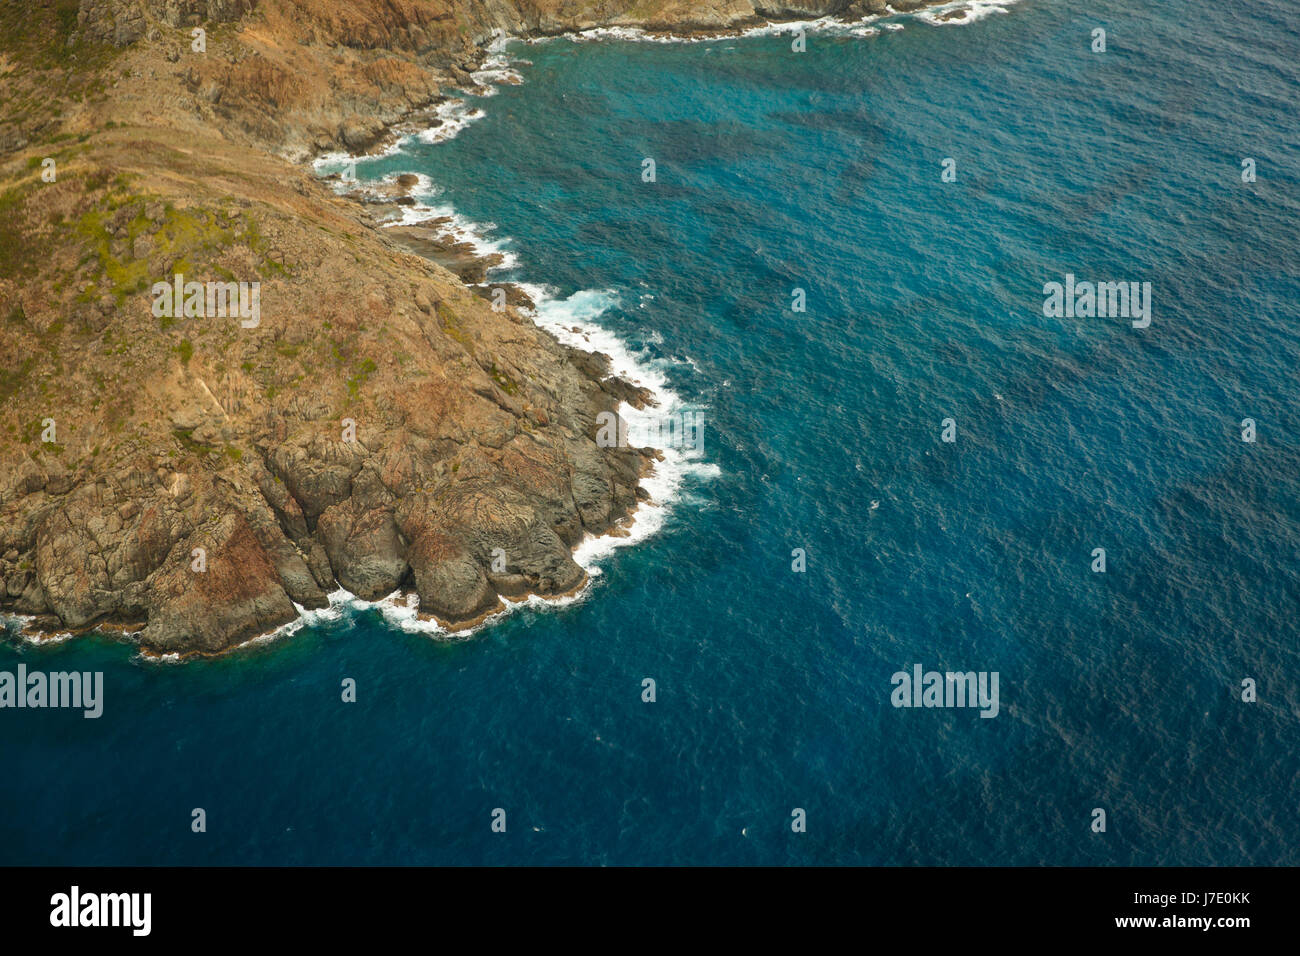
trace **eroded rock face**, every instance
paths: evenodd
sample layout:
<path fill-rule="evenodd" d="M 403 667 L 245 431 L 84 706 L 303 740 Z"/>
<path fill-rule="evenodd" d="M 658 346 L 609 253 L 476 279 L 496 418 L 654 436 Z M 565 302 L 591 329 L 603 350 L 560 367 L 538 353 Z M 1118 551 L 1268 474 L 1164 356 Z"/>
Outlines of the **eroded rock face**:
<path fill-rule="evenodd" d="M 173 28 L 233 22 L 254 11 L 256 0 L 80 0 L 77 20 L 79 30 L 90 40 L 125 47 L 144 36 L 152 21 Z"/>
<path fill-rule="evenodd" d="M 148 623 L 141 636 L 141 644 L 155 652 L 219 652 L 294 619 L 297 614 L 273 563 L 247 522 L 237 513 L 225 513 L 213 523 L 202 538 L 206 543 L 205 571 L 195 571 L 191 551 L 183 551 L 151 577 L 147 603 Z"/>
<path fill-rule="evenodd" d="M 369 600 L 404 589 L 419 594 L 422 609 L 452 626 L 471 622 L 500 607 L 500 596 L 568 594 L 586 579 L 570 551 L 586 534 L 608 532 L 638 504 L 637 485 L 649 460 L 642 451 L 598 447 L 596 417 L 646 393 L 610 376 L 607 358 L 565 348 L 512 308 L 499 313 L 438 265 L 411 255 L 366 222 L 361 204 L 341 204 L 305 173 L 299 189 L 275 182 L 249 211 L 195 207 L 160 214 L 156 197 L 127 198 L 123 220 L 147 231 L 155 217 L 187 217 L 185 235 L 258 217 L 256 246 L 225 248 L 217 261 L 262 275 L 263 322 L 255 329 L 212 317 L 160 324 L 145 293 L 110 308 L 108 329 L 55 323 L 59 308 L 0 286 L 19 307 L 0 332 L 13 356 L 44 349 L 65 356 L 65 366 L 12 395 L 3 408 L 9 422 L 58 421 L 58 442 L 0 440 L 0 608 L 37 616 L 43 630 L 81 629 L 108 622 L 142 626 L 139 643 L 156 653 L 220 652 L 290 621 L 304 608 L 323 607 L 339 585 Z M 70 185 L 65 200 L 98 208 L 103 197 L 74 195 Z M 200 270 L 196 250 L 172 252 Z M 275 205 L 293 194 L 288 213 Z"/>
<path fill-rule="evenodd" d="M 603 449 L 561 424 L 539 434 L 521 430 L 498 443 L 500 408 L 479 397 L 484 424 L 472 412 L 408 425 L 406 432 L 362 431 L 366 444 L 314 437 L 257 449 L 263 455 L 233 466 L 212 454 L 184 459 L 185 471 L 170 471 L 161 452 L 158 467 L 128 470 L 120 481 L 78 474 L 72 489 L 51 495 L 51 476 L 29 459 L 13 472 L 0 497 L 1 606 L 45 617 L 54 628 L 83 628 L 101 621 L 147 622 L 139 641 L 155 652 L 221 651 L 292 620 L 301 607 L 323 607 L 327 590 L 339 585 L 369 600 L 403 589 L 415 590 L 424 610 L 451 624 L 468 622 L 501 605 L 497 595 L 566 594 L 586 579 L 569 550 L 587 531 L 602 532 L 635 504 L 635 483 L 644 462 L 637 452 Z M 575 397 L 604 396 L 582 409 L 582 418 L 616 401 L 598 388 L 589 396 L 574 388 Z M 482 446 L 472 437 L 481 424 L 494 442 Z M 555 419 L 573 421 L 563 408 L 554 408 Z"/>
<path fill-rule="evenodd" d="M 450 619 L 468 620 L 495 607 L 499 603 L 483 569 L 469 554 L 464 545 L 453 537 L 434 530 L 419 533 L 412 550 L 412 558 L 416 564 L 415 582 L 422 609 Z"/>
<path fill-rule="evenodd" d="M 145 0 L 145 5 L 151 14 L 170 27 L 190 26 L 208 23 L 226 23 L 236 21 L 256 8 L 257 0 Z M 84 5 L 93 0 L 82 0 Z"/>
<path fill-rule="evenodd" d="M 318 525 L 335 577 L 350 591 L 365 599 L 371 600 L 393 592 L 407 576 L 409 568 L 406 558 L 407 547 L 401 538 L 390 507 L 367 508 L 361 501 L 350 499 L 345 503 L 331 507 L 322 517 Z"/>

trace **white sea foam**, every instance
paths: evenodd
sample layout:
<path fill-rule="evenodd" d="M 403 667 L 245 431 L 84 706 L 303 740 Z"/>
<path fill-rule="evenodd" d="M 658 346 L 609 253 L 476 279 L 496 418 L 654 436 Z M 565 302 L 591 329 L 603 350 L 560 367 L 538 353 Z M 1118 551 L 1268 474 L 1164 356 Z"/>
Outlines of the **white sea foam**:
<path fill-rule="evenodd" d="M 530 595 L 518 601 L 502 598 L 504 608 L 473 627 L 453 632 L 419 614 L 417 595 L 397 592 L 375 601 L 365 601 L 341 588 L 330 594 L 328 608 L 309 611 L 299 606 L 300 618 L 249 644 L 295 633 L 306 626 L 339 620 L 348 611 L 377 610 L 390 625 L 407 632 L 445 638 L 464 637 L 518 610 L 564 607 L 584 599 L 601 570 L 600 562 L 618 548 L 646 540 L 661 530 L 689 475 L 707 479 L 721 473 L 716 465 L 705 461 L 702 448 L 661 448 L 662 458 L 640 482 L 651 499 L 641 504 L 618 534 L 587 535 L 574 550 L 574 559 L 590 576 L 578 593 L 553 599 Z M 656 422 L 687 412 L 702 411 L 685 403 L 669 386 L 667 361 L 636 352 L 596 320 L 620 301 L 613 290 L 581 290 L 563 299 L 547 286 L 519 283 L 534 302 L 533 320 L 563 343 L 610 356 L 610 373 L 648 390 L 656 405 L 642 410 L 623 402 L 618 411 L 633 434 L 650 432 Z M 441 219 L 444 233 L 473 247 L 479 255 L 501 254 L 504 260 L 496 269 L 510 269 L 518 264 L 507 238 L 491 238 L 495 224 L 472 222 L 449 205 L 438 200 L 443 191 L 424 174 L 416 174 L 420 180 L 410 193 L 416 204 L 402 207 L 400 216 L 388 225 L 421 223 Z M 420 141 L 433 144 L 447 142 L 485 113 L 461 99 L 441 103 L 437 110 L 438 124 L 415 134 Z M 511 38 L 498 32 L 487 48 L 491 56 L 471 76 L 484 94 L 490 96 L 498 82 L 522 83 L 505 50 Z M 613 29 L 583 33 L 587 40 L 603 36 L 673 42 L 678 38 L 655 38 L 638 31 Z M 315 168 L 322 174 L 366 158 L 334 155 L 319 158 Z M 756 32 L 792 32 L 795 27 L 787 24 L 756 28 Z M 831 21 L 808 21 L 810 29 L 830 29 Z M 653 301 L 654 295 L 644 295 L 640 305 Z M 395 144 L 399 151 L 409 136 Z"/>
<path fill-rule="evenodd" d="M 496 85 L 501 83 L 518 84 L 523 83 L 523 78 L 513 67 L 512 61 L 507 51 L 512 39 L 505 31 L 498 28 L 493 31 L 493 38 L 484 46 L 488 56 L 470 76 L 481 90 L 467 91 L 487 95 L 493 95 L 497 92 Z"/>
<path fill-rule="evenodd" d="M 65 631 L 52 633 L 44 632 L 29 633 L 24 635 L 24 639 L 30 643 L 38 645 L 57 645 L 73 638 L 74 636 L 72 632 Z"/>
<path fill-rule="evenodd" d="M 512 67 L 510 59 L 504 50 L 493 53 L 470 75 L 476 85 L 476 89 L 466 91 L 488 96 L 494 95 L 498 92 L 497 85 L 502 84 L 518 85 L 523 82 L 523 76 Z"/>
<path fill-rule="evenodd" d="M 414 205 L 401 207 L 400 217 L 384 225 L 414 225 L 441 219 L 446 220 L 439 225 L 442 236 L 455 242 L 469 245 L 477 256 L 484 258 L 500 254 L 502 262 L 489 268 L 488 272 L 513 268 L 518 262 L 516 254 L 509 248 L 510 242 L 508 237 L 494 238 L 490 235 L 497 229 L 496 224 L 476 222 L 461 215 L 449 204 L 436 201 L 443 191 L 425 174 L 416 174 L 420 181 L 409 193 L 416 201 Z"/>
<path fill-rule="evenodd" d="M 63 631 L 53 633 L 31 629 L 31 624 L 37 619 L 33 616 L 7 612 L 0 614 L 0 631 L 10 631 L 21 640 L 26 643 L 39 646 L 60 644 L 70 639 L 74 636 L 71 632 Z"/>
<path fill-rule="evenodd" d="M 915 19 L 937 26 L 965 25 L 979 21 L 995 13 L 1005 13 L 1020 0 L 954 0 L 948 3 L 916 11 L 902 12 L 887 6 L 885 15 L 869 15 L 855 21 L 848 21 L 829 16 L 812 20 L 771 22 L 747 28 L 716 33 L 679 34 L 650 32 L 638 27 L 601 27 L 554 36 L 528 38 L 521 41 L 530 44 L 545 43 L 561 37 L 577 42 L 609 40 L 654 43 L 711 43 L 743 37 L 788 36 L 801 30 L 806 34 L 844 34 L 862 37 L 875 37 L 883 30 L 898 31 L 905 29 L 905 20 Z M 944 14 L 961 14 L 944 19 Z"/>
<path fill-rule="evenodd" d="M 381 150 L 367 154 L 355 154 L 339 151 L 322 154 L 312 161 L 313 171 L 322 176 L 336 172 L 340 173 L 352 166 L 387 158 L 402 152 L 413 137 L 431 145 L 452 139 L 473 123 L 486 115 L 482 109 L 459 97 L 450 97 L 433 107 L 433 123 L 423 129 L 397 136 Z M 522 76 L 509 67 L 509 62 L 504 54 L 498 53 L 485 60 L 481 69 L 470 74 L 476 86 L 466 92 L 481 96 L 488 96 L 497 93 L 496 82 L 522 83 Z M 358 187 L 356 182 L 340 181 L 335 184 L 336 191 L 346 192 Z"/>
<path fill-rule="evenodd" d="M 484 49 L 490 54 L 504 54 L 507 50 L 513 38 L 504 29 L 496 28 L 492 32 L 492 39 L 485 45 Z"/>
<path fill-rule="evenodd" d="M 547 599 L 533 594 L 518 600 L 502 598 L 503 607 L 474 626 L 452 630 L 432 619 L 420 617 L 418 595 L 413 592 L 395 591 L 384 597 L 371 601 L 363 599 L 341 587 L 327 596 L 329 608 L 308 611 L 299 607 L 301 614 L 299 619 L 258 640 L 263 640 L 296 632 L 305 626 L 336 622 L 349 616 L 370 611 L 377 611 L 389 626 L 407 633 L 418 634 L 440 639 L 459 639 L 468 637 L 510 614 L 523 609 L 543 610 L 566 607 L 584 598 L 591 587 L 589 581 L 577 594 Z"/>
<path fill-rule="evenodd" d="M 487 116 L 483 110 L 457 97 L 447 99 L 436 106 L 433 112 L 437 122 L 414 135 L 421 141 L 432 144 L 443 142 L 452 139 L 474 122 Z"/>
<path fill-rule="evenodd" d="M 919 19 L 936 26 L 969 25 L 994 14 L 1007 13 L 1010 7 L 1015 5 L 1019 0 L 955 0 L 955 2 L 947 3 L 918 12 L 914 15 Z M 946 16 L 959 12 L 962 16 Z"/>
<path fill-rule="evenodd" d="M 402 147 L 408 136 L 398 135 L 380 149 L 372 153 L 354 154 L 343 151 L 324 153 L 312 160 L 313 169 L 320 175 L 325 175 L 331 172 L 340 172 L 355 163 L 371 162 L 392 156 L 402 151 Z"/>
<path fill-rule="evenodd" d="M 689 413 L 704 418 L 704 432 L 708 432 L 707 411 L 683 401 L 669 385 L 668 370 L 672 363 L 636 352 L 616 335 L 595 321 L 620 301 L 614 290 L 582 290 L 562 299 L 549 287 L 528 283 L 519 283 L 535 304 L 534 321 L 564 344 L 609 355 L 611 374 L 649 390 L 657 406 L 640 410 L 625 402 L 617 409 L 632 434 L 652 433 L 659 422 Z M 711 478 L 721 473 L 716 465 L 705 461 L 703 448 L 660 448 L 663 457 L 641 483 L 651 499 L 637 509 L 626 535 L 587 536 L 575 550 L 574 559 L 594 577 L 600 574 L 599 562 L 618 548 L 646 540 L 661 530 L 687 476 Z"/>
<path fill-rule="evenodd" d="M 297 633 L 303 626 L 321 626 L 339 621 L 343 615 L 342 604 L 349 593 L 340 589 L 327 596 L 329 603 L 326 608 L 307 609 L 294 602 L 295 609 L 299 612 L 300 618 L 281 627 L 265 637 L 287 636 Z"/>
<path fill-rule="evenodd" d="M 416 204 L 400 207 L 399 215 L 383 225 L 413 225 L 441 219 L 440 232 L 445 240 L 469 245 L 476 256 L 484 258 L 499 254 L 502 260 L 487 271 L 509 269 L 517 264 L 517 257 L 508 247 L 509 239 L 490 237 L 496 224 L 475 222 L 461 215 L 450 205 L 436 201 L 442 190 L 425 175 L 418 173 L 419 183 L 409 192 Z M 484 111 L 462 99 L 453 97 L 435 106 L 433 125 L 400 138 L 380 155 L 356 156 L 338 152 L 321 155 L 313 163 L 314 171 L 323 176 L 402 152 L 412 139 L 429 144 L 437 144 L 451 140 L 473 123 L 487 115 Z M 484 90 L 495 92 L 495 87 L 490 85 L 491 78 L 521 77 L 507 66 L 509 62 L 504 53 L 497 52 L 484 62 L 489 68 L 471 74 Z M 361 181 L 339 180 L 334 183 L 335 192 L 365 191 L 369 184 Z M 393 183 L 399 174 L 390 174 L 382 182 Z"/>
<path fill-rule="evenodd" d="M 806 33 L 840 33 L 863 27 L 880 18 L 874 16 L 867 16 L 861 20 L 850 23 L 830 17 L 824 17 L 813 20 L 773 22 L 747 28 L 717 33 L 681 34 L 650 32 L 638 27 L 604 27 L 564 34 L 564 38 L 579 42 L 607 40 L 671 44 L 678 43 L 709 43 L 746 37 L 779 36 L 791 35 L 800 30 Z M 546 42 L 554 37 L 530 38 L 529 43 Z"/>
<path fill-rule="evenodd" d="M 0 612 L 0 630 L 12 629 L 16 631 L 21 631 L 29 624 L 36 619 L 32 616 L 6 612 Z"/>

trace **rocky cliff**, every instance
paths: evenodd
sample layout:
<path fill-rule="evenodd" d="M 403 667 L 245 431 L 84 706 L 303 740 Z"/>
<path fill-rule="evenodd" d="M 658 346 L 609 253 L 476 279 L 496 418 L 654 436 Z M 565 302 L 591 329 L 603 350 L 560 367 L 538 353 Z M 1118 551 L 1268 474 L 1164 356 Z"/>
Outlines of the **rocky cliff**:
<path fill-rule="evenodd" d="M 603 359 L 563 347 L 512 308 L 497 312 L 451 273 L 385 234 L 359 203 L 338 197 L 300 163 L 317 150 L 371 147 L 394 122 L 420 116 L 479 63 L 492 32 L 545 33 L 602 25 L 714 29 L 779 16 L 865 11 L 883 2 L 755 5 L 748 0 L 596 0 L 43 0 L 0 0 L 0 532 L 0 609 L 35 616 L 38 628 L 142 627 L 137 640 L 151 652 L 219 652 L 295 618 L 295 604 L 319 608 L 337 584 L 370 599 L 403 587 L 418 593 L 421 609 L 452 625 L 479 619 L 508 595 L 568 593 L 585 579 L 570 550 L 585 535 L 614 529 L 636 505 L 649 451 L 597 447 L 596 416 L 638 393 L 611 376 Z M 179 282 L 258 284 L 257 313 L 200 305 L 160 312 L 154 284 Z"/>

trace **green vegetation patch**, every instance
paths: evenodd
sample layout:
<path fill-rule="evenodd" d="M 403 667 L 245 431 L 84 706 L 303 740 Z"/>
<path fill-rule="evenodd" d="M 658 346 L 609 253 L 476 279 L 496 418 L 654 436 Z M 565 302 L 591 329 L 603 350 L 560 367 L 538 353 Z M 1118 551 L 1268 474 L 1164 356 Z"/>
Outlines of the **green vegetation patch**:
<path fill-rule="evenodd" d="M 354 367 L 354 374 L 346 382 L 350 399 L 354 400 L 358 397 L 360 389 L 377 368 L 376 363 L 369 358 L 363 360 Z"/>
<path fill-rule="evenodd" d="M 487 370 L 489 375 L 498 386 L 508 395 L 513 396 L 517 394 L 519 390 L 519 385 L 505 373 L 497 368 L 496 364 L 491 364 Z"/>
<path fill-rule="evenodd" d="M 435 304 L 435 312 L 442 328 L 451 338 L 463 346 L 470 354 L 474 355 L 474 345 L 472 340 L 461 326 L 457 314 L 441 300 Z"/>
<path fill-rule="evenodd" d="M 220 451 L 216 447 L 195 441 L 192 436 L 194 429 L 174 429 L 173 434 L 186 451 L 198 455 L 204 456 Z"/>

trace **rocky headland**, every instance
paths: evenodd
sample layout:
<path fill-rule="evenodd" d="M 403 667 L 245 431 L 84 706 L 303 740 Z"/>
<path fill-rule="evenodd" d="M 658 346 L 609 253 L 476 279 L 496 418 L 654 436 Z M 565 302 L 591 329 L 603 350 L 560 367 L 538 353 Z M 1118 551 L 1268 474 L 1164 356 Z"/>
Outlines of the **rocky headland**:
<path fill-rule="evenodd" d="M 123 629 L 149 653 L 219 653 L 293 620 L 339 586 L 369 600 L 403 589 L 419 594 L 419 608 L 451 627 L 480 620 L 510 597 L 572 594 L 586 579 L 571 550 L 585 535 L 617 532 L 645 496 L 638 483 L 655 460 L 649 449 L 599 447 L 596 416 L 647 394 L 611 375 L 606 358 L 566 347 L 532 323 L 517 290 L 501 312 L 470 288 L 492 263 L 441 237 L 436 223 L 384 228 L 375 207 L 407 203 L 409 183 L 363 202 L 340 196 L 304 162 L 324 151 L 362 152 L 432 115 L 451 87 L 469 86 L 494 34 L 543 35 L 605 26 L 714 31 L 790 19 L 885 12 L 882 0 L 755 5 L 748 0 L 575 2 L 534 0 L 0 0 L 0 607 L 46 632 Z M 260 284 L 260 316 L 159 314 L 152 286 L 180 274 L 185 281 Z M 895 0 L 896 11 L 926 5 Z"/>

